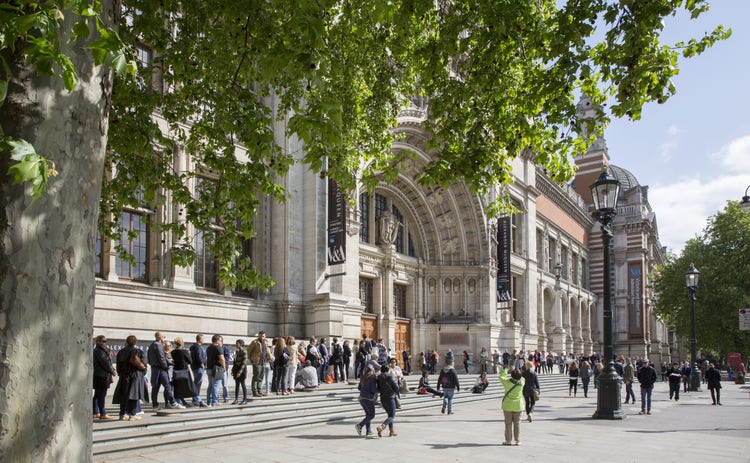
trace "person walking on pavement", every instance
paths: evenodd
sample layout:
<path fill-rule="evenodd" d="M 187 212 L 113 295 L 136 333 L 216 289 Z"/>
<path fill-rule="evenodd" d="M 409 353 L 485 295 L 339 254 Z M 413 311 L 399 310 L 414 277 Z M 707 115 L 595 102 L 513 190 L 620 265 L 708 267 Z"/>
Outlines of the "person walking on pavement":
<path fill-rule="evenodd" d="M 709 363 L 709 367 L 705 374 L 708 389 L 710 390 L 713 405 L 722 405 L 720 400 L 721 380 L 721 374 L 719 370 L 715 368 L 714 363 Z"/>
<path fill-rule="evenodd" d="M 652 394 L 654 385 L 657 379 L 657 374 L 654 368 L 650 364 L 649 359 L 643 359 L 642 366 L 637 373 L 637 377 L 639 381 L 641 389 L 641 410 L 638 414 L 642 415 L 646 414 L 650 415 L 651 413 Z"/>
<path fill-rule="evenodd" d="M 635 373 L 631 358 L 628 358 L 626 362 L 627 362 L 624 368 L 623 379 L 624 385 L 625 383 L 626 395 L 625 404 L 631 403 L 636 404 L 636 398 L 633 389 L 633 381 L 635 377 Z"/>
<path fill-rule="evenodd" d="M 266 343 L 266 336 L 264 331 L 260 331 L 257 338 L 248 344 L 247 352 L 247 356 L 252 368 L 251 392 L 254 397 L 260 397 L 263 395 L 260 390 L 263 379 L 266 363 L 270 362 L 272 358 Z"/>
<path fill-rule="evenodd" d="M 394 429 L 394 423 L 396 412 L 396 395 L 398 391 L 398 387 L 389 372 L 388 366 L 384 365 L 380 368 L 380 373 L 377 377 L 377 387 L 383 409 L 387 412 L 387 417 L 381 425 L 377 427 L 378 437 L 382 437 L 382 434 L 387 426 L 389 429 L 389 436 L 393 437 L 398 436 Z"/>
<path fill-rule="evenodd" d="M 525 403 L 525 409 L 527 416 L 527 421 L 532 423 L 532 415 L 535 403 L 535 393 L 538 394 L 540 387 L 539 388 L 538 376 L 535 370 L 534 364 L 530 361 L 526 361 L 525 368 L 522 374 L 524 380 L 523 395 Z"/>
<path fill-rule="evenodd" d="M 375 408 L 375 404 L 377 399 L 378 387 L 375 373 L 370 369 L 366 369 L 360 379 L 358 387 L 359 393 L 358 399 L 362 408 L 365 413 L 365 417 L 359 423 L 355 425 L 355 429 L 360 437 L 364 428 L 366 432 L 366 437 L 370 438 L 374 436 L 371 427 L 371 422 L 376 413 Z"/>
<path fill-rule="evenodd" d="M 523 402 L 523 390 L 525 382 L 521 372 L 514 368 L 510 370 L 506 367 L 501 374 L 499 379 L 503 386 L 505 391 L 501 404 L 504 415 L 505 430 L 504 435 L 505 439 L 503 445 L 507 446 L 512 445 L 512 440 L 515 440 L 515 445 L 520 445 L 520 418 L 521 414 L 524 409 Z"/>
<path fill-rule="evenodd" d="M 446 413 L 446 408 L 449 415 L 453 414 L 452 408 L 454 394 L 460 390 L 460 386 L 457 374 L 454 366 L 454 362 L 447 362 L 443 369 L 441 369 L 437 382 L 437 386 L 438 392 L 442 387 L 443 393 L 443 402 L 441 410 L 441 413 Z"/>
<path fill-rule="evenodd" d="M 674 395 L 675 401 L 679 401 L 680 386 L 682 378 L 681 370 L 678 362 L 674 362 L 671 368 L 667 369 L 667 375 L 669 383 L 669 398 L 671 401 Z"/>

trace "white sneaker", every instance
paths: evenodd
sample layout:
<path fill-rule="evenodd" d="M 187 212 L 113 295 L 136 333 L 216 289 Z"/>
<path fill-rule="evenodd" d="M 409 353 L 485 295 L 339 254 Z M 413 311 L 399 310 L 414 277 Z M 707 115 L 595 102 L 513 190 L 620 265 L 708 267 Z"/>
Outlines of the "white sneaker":
<path fill-rule="evenodd" d="M 173 406 L 174 408 L 179 409 L 184 409 L 187 408 L 183 405 L 179 403 L 175 403 Z"/>

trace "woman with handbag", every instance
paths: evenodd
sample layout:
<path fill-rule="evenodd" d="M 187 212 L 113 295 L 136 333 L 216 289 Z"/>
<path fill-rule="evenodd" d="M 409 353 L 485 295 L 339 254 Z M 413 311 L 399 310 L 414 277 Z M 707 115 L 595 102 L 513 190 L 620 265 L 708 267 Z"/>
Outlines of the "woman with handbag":
<path fill-rule="evenodd" d="M 502 409 L 504 414 L 505 430 L 505 439 L 502 445 L 508 446 L 512 444 L 512 437 L 515 441 L 515 445 L 520 445 L 520 417 L 523 410 L 523 402 L 522 393 L 525 381 L 520 371 L 515 368 L 511 371 L 508 368 L 504 369 L 499 378 L 505 390 L 505 394 L 502 400 Z"/>
<path fill-rule="evenodd" d="M 191 376 L 190 366 L 193 362 L 189 350 L 184 348 L 184 340 L 180 337 L 174 338 L 174 349 L 171 353 L 171 357 L 173 362 L 172 383 L 173 394 L 176 402 L 185 405 L 185 399 L 191 399 L 197 395 L 194 382 Z"/>
<path fill-rule="evenodd" d="M 525 365 L 525 370 L 521 373 L 524 380 L 523 396 L 525 401 L 525 409 L 527 416 L 527 421 L 532 423 L 532 414 L 539 390 L 539 386 L 538 377 L 533 362 L 527 361 Z"/>
<path fill-rule="evenodd" d="M 125 421 L 142 419 L 137 414 L 137 404 L 146 397 L 144 376 L 146 368 L 145 363 L 145 356 L 141 350 L 136 347 L 137 339 L 133 334 L 126 338 L 126 346 L 117 353 L 116 360 L 116 367 L 119 380 L 114 393 L 113 403 L 120 404 L 119 419 Z"/>
<path fill-rule="evenodd" d="M 280 337 L 276 339 L 274 347 L 273 358 L 274 358 L 273 365 L 274 372 L 272 389 L 277 396 L 286 392 L 286 379 L 285 374 L 290 356 L 286 348 L 286 343 L 285 338 Z"/>

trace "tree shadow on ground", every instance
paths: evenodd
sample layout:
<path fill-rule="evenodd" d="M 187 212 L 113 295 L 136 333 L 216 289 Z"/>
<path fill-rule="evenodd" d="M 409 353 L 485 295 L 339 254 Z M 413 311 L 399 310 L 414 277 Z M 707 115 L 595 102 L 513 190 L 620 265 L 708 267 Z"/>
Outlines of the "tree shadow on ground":
<path fill-rule="evenodd" d="M 458 443 L 446 444 L 424 444 L 435 450 L 458 449 L 467 448 L 490 447 L 501 447 L 501 442 L 489 444 L 471 443 Z"/>

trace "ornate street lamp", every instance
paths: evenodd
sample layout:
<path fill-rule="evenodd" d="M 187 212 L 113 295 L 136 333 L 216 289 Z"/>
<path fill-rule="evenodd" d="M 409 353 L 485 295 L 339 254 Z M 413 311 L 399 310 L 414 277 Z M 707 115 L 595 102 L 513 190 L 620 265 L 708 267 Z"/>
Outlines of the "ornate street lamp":
<path fill-rule="evenodd" d="M 742 198 L 740 205 L 741 208 L 747 211 L 750 211 L 750 196 L 748 195 L 748 191 L 750 191 L 750 184 L 746 189 L 745 194 Z"/>
<path fill-rule="evenodd" d="M 697 343 L 696 332 L 696 320 L 695 311 L 696 293 L 698 286 L 700 272 L 695 267 L 692 263 L 690 269 L 685 273 L 686 285 L 690 291 L 691 297 L 691 337 L 691 357 L 692 371 L 689 386 L 689 391 L 694 391 L 701 392 L 701 387 L 700 386 L 701 382 L 696 352 Z"/>
<path fill-rule="evenodd" d="M 597 390 L 597 409 L 592 418 L 597 419 L 624 419 L 625 415 L 621 407 L 621 391 L 620 387 L 621 379 L 614 368 L 612 302 L 610 274 L 611 269 L 610 256 L 610 243 L 613 235 L 610 224 L 616 213 L 616 208 L 620 187 L 619 181 L 608 173 L 606 166 L 594 184 L 590 186 L 595 210 L 593 215 L 601 224 L 604 263 L 603 270 L 604 274 L 603 315 L 604 341 L 604 357 L 605 367 L 599 378 L 599 386 Z"/>

